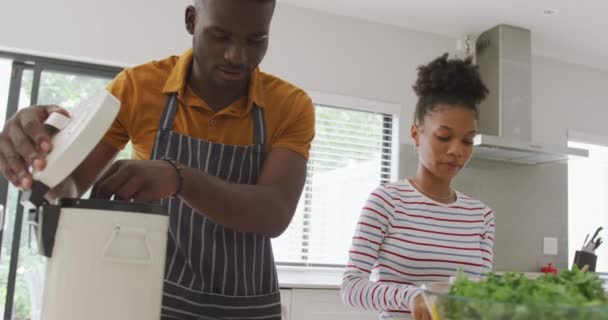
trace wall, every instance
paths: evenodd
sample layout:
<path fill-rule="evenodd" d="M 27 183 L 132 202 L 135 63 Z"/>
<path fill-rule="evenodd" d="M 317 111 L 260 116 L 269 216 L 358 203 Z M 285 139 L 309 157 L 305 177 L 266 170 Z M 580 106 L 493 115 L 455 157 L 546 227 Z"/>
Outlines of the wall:
<path fill-rule="evenodd" d="M 270 48 L 262 67 L 266 71 L 280 76 L 307 89 L 323 92 L 396 103 L 406 106 L 400 117 L 411 118 L 415 101 L 411 86 L 415 78 L 415 67 L 453 48 L 455 40 L 444 37 L 346 18 L 338 17 L 283 5 L 279 1 L 271 32 Z M 20 51 L 31 51 L 58 56 L 70 56 L 89 61 L 99 61 L 117 65 L 131 65 L 181 52 L 187 48 L 190 40 L 183 26 L 183 10 L 189 0 L 167 1 L 157 0 L 145 1 L 131 1 L 109 0 L 89 2 L 74 0 L 50 0 L 46 1 L 24 0 L 13 0 L 0 6 L 0 48 L 16 48 Z M 68 14 L 66 8 L 72 12 L 84 14 Z M 3 30 L 18 30 L 13 33 Z"/>
<path fill-rule="evenodd" d="M 270 48 L 262 69 L 283 77 L 303 87 L 316 91 L 397 103 L 403 106 L 400 116 L 402 141 L 408 141 L 407 134 L 415 100 L 411 87 L 415 77 L 415 67 L 453 48 L 455 39 L 296 8 L 279 4 L 273 25 Z M 187 0 L 170 0 L 129 1 L 109 0 L 92 2 L 72 0 L 13 0 L 1 2 L 0 8 L 0 47 L 26 52 L 35 52 L 50 56 L 75 57 L 79 60 L 104 62 L 116 65 L 131 65 L 181 52 L 189 46 L 190 40 L 184 29 L 183 13 Z M 525 167 L 513 167 L 488 163 L 473 164 L 458 180 L 457 187 L 469 195 L 481 198 L 495 209 L 498 223 L 496 253 L 496 269 L 532 271 L 550 259 L 562 267 L 568 266 L 565 249 L 567 242 L 567 166 L 560 164 Z M 608 72 L 536 56 L 533 60 L 533 136 L 536 141 L 565 144 L 567 128 L 608 136 L 607 115 L 608 91 L 604 88 L 608 80 Z M 560 255 L 556 257 L 542 257 L 542 240 L 543 236 L 557 236 L 560 240 Z M 409 175 L 417 163 L 408 148 L 404 148 L 400 174 Z"/>
<path fill-rule="evenodd" d="M 271 48 L 264 65 L 266 69 L 300 85 L 308 89 L 329 93 L 370 99 L 400 104 L 404 107 L 400 117 L 408 120 L 412 118 L 415 97 L 411 88 L 416 76 L 416 67 L 455 47 L 455 40 L 430 34 L 407 30 L 389 26 L 364 22 L 352 18 L 337 17 L 308 10 L 284 6 L 280 7 L 275 17 L 271 42 Z M 406 134 L 406 127 L 402 126 L 401 134 Z"/>
<path fill-rule="evenodd" d="M 511 165 L 473 159 L 469 165 L 456 179 L 454 187 L 465 194 L 481 200 L 494 210 L 497 226 L 494 253 L 494 266 L 496 271 L 511 271 L 536 272 L 549 261 L 559 268 L 568 267 L 567 236 L 567 164 L 547 164 L 532 166 Z M 401 152 L 402 176 L 410 176 L 414 174 L 417 166 L 417 159 L 413 148 L 403 148 Z M 558 237 L 558 256 L 543 256 L 543 241 L 544 237 Z"/>
<path fill-rule="evenodd" d="M 181 52 L 187 48 L 189 44 L 184 22 L 184 9 L 189 0 L 166 0 L 131 1 L 112 0 L 96 1 L 62 0 L 7 0 L 0 3 L 0 47 L 16 48 L 22 51 L 32 51 L 47 55 L 76 57 L 80 60 L 102 62 L 114 65 L 126 65 L 135 64 Z"/>
<path fill-rule="evenodd" d="M 532 116 L 533 124 L 533 136 L 535 140 L 556 143 L 564 143 L 567 137 L 566 129 L 607 137 L 608 133 L 606 122 L 608 118 L 608 93 L 606 89 L 608 82 L 608 71 L 596 69 L 584 66 L 566 63 L 554 59 L 542 57 L 533 57 L 532 62 L 533 100 Z"/>

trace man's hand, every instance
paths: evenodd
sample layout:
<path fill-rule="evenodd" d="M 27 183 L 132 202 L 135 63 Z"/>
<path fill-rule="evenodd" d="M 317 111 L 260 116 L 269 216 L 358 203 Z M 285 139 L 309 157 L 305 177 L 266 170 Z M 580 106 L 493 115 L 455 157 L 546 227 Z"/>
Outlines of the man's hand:
<path fill-rule="evenodd" d="M 415 320 L 431 320 L 431 316 L 429 311 L 424 300 L 423 293 L 419 293 L 414 299 L 411 304 L 411 309 L 412 315 Z"/>
<path fill-rule="evenodd" d="M 51 140 L 43 125 L 44 122 L 52 112 L 58 112 L 68 116 L 68 112 L 64 109 L 54 106 L 32 106 L 24 109 L 18 112 L 7 121 L 0 135 L 0 173 L 10 181 L 14 186 L 24 189 L 30 189 L 33 182 L 29 167 L 32 166 L 38 170 L 42 170 L 46 165 L 44 158 L 52 149 Z"/>
<path fill-rule="evenodd" d="M 114 163 L 102 176 L 97 182 L 92 193 L 92 197 L 96 198 L 109 199 L 114 195 L 117 199 L 128 200 L 133 200 L 139 202 L 150 202 L 166 198 L 171 196 L 179 189 L 179 176 L 173 165 L 163 160 L 122 160 Z"/>

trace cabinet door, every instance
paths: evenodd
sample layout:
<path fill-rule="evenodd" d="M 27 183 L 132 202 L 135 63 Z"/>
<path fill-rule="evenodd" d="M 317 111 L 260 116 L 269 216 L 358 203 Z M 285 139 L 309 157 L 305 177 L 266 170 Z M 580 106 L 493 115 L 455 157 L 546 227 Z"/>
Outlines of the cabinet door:
<path fill-rule="evenodd" d="M 280 290 L 281 302 L 281 306 L 282 320 L 291 320 L 291 304 L 292 294 L 291 289 L 282 289 Z"/>
<path fill-rule="evenodd" d="M 350 308 L 342 303 L 338 290 L 295 289 L 292 289 L 291 296 L 291 316 L 290 320 L 338 320 L 342 319 L 355 320 L 373 320 L 378 319 L 378 313 Z"/>

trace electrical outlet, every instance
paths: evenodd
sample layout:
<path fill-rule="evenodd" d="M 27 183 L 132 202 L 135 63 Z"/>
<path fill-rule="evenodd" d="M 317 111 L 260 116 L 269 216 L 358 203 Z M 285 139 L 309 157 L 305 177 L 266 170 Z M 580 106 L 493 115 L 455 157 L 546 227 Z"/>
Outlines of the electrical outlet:
<path fill-rule="evenodd" d="M 543 251 L 544 255 L 558 255 L 558 239 L 554 237 L 545 237 L 543 243 Z"/>

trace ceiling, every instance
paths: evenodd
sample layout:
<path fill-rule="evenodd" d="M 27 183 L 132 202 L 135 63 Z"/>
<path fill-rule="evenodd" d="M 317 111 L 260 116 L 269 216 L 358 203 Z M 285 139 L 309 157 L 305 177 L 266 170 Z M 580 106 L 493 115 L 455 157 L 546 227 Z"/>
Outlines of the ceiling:
<path fill-rule="evenodd" d="M 498 24 L 504 23 L 526 28 L 532 30 L 532 45 L 534 54 L 552 57 L 562 60 L 608 70 L 608 24 L 608 1 L 603 0 L 475 0 L 323 0 L 279 0 L 280 2 L 310 9 L 392 25 L 458 38 L 462 38 L 468 34 L 476 35 Z M 547 15 L 544 10 L 557 10 L 555 14 Z"/>

